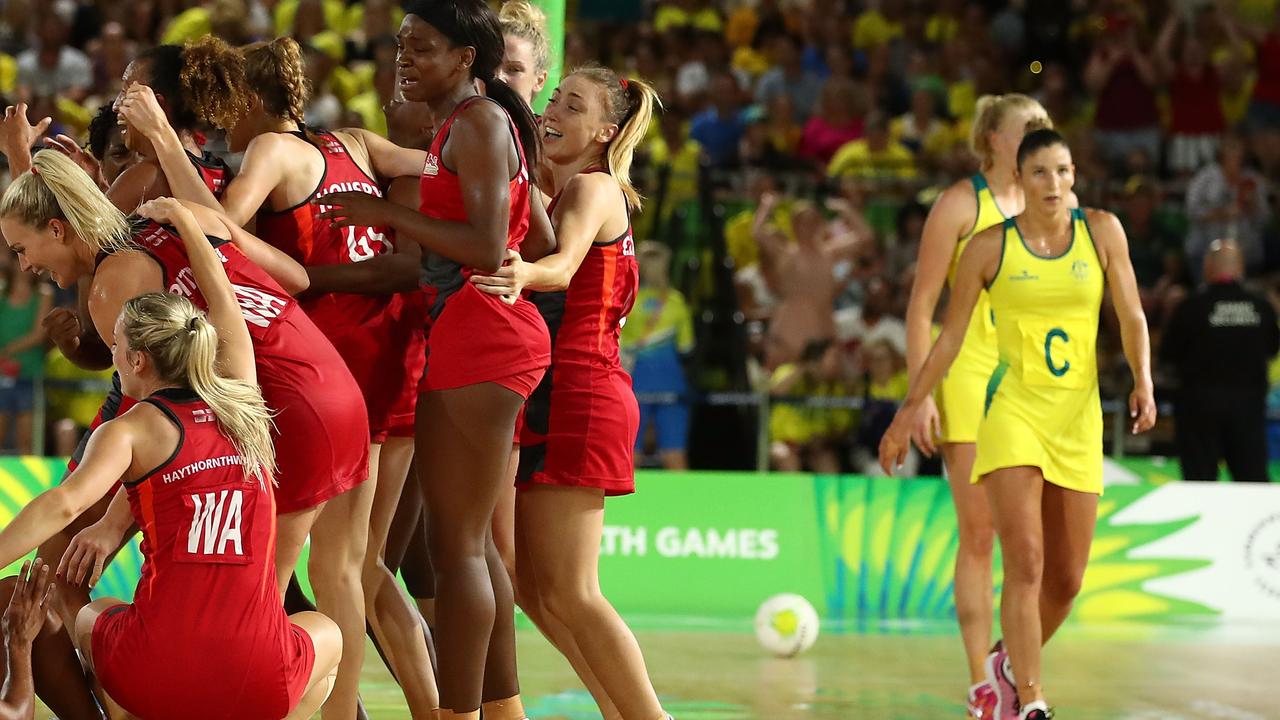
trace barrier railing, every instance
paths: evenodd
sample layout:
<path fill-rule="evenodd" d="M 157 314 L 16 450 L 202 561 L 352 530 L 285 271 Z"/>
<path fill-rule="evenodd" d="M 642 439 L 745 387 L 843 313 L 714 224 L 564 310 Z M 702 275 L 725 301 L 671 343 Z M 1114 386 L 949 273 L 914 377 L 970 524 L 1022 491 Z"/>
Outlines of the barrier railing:
<path fill-rule="evenodd" d="M 640 404 L 668 405 L 681 404 L 749 408 L 757 410 L 756 435 L 757 440 L 756 471 L 763 472 L 769 471 L 769 420 L 772 407 L 779 404 L 794 405 L 811 409 L 833 409 L 862 410 L 868 401 L 860 396 L 774 396 L 766 392 L 718 392 L 682 394 L 668 392 L 643 392 L 635 394 Z M 1127 425 L 1124 419 L 1128 412 L 1126 403 L 1116 400 L 1105 400 L 1101 402 L 1103 415 L 1116 416 L 1110 424 L 1112 435 L 1110 457 L 1121 458 L 1125 456 L 1125 436 Z M 1159 416 L 1172 416 L 1173 403 L 1163 402 L 1157 405 Z M 1268 420 L 1280 420 L 1280 413 L 1270 413 Z"/>
<path fill-rule="evenodd" d="M 686 404 L 719 407 L 734 407 L 756 410 L 756 469 L 761 472 L 769 471 L 769 421 L 772 407 L 780 404 L 798 406 L 810 409 L 823 409 L 862 410 L 866 404 L 866 399 L 859 396 L 773 396 L 766 392 L 721 391 L 715 392 L 682 394 L 670 392 L 643 392 L 635 394 L 641 404 L 662 405 Z M 48 406 L 46 401 L 47 391 L 53 389 L 77 392 L 106 394 L 112 388 L 109 381 L 94 378 L 74 380 L 46 378 L 36 382 L 33 413 L 33 443 L 37 449 L 44 448 Z M 1127 405 L 1119 400 L 1103 400 L 1101 409 L 1105 415 L 1117 416 L 1111 424 L 1112 439 L 1110 457 L 1124 458 Z M 1157 405 L 1160 416 L 1172 416 L 1173 403 L 1164 402 Z M 1280 411 L 1268 413 L 1268 420 L 1280 420 Z M 21 448 L 22 453 L 31 449 Z"/>

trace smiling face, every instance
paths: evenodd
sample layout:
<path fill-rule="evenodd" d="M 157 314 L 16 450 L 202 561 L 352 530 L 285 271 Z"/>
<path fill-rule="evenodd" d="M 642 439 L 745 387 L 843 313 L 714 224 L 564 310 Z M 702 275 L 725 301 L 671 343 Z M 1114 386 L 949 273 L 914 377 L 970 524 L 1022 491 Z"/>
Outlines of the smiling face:
<path fill-rule="evenodd" d="M 1036 206 L 1046 210 L 1056 210 L 1064 207 L 1074 184 L 1075 170 L 1070 151 L 1065 144 L 1057 143 L 1036 150 L 1026 157 L 1018 168 L 1018 176 L 1024 192 L 1028 209 Z"/>
<path fill-rule="evenodd" d="M 580 75 L 571 75 L 552 93 L 541 122 L 544 153 L 548 160 L 558 163 L 569 163 L 589 155 L 600 155 L 618 132 L 618 125 L 609 121 L 606 92 L 600 85 Z"/>
<path fill-rule="evenodd" d="M 412 14 L 405 16 L 397 37 L 397 73 L 399 88 L 405 99 L 412 102 L 428 101 L 445 93 L 470 77 L 470 67 L 475 55 L 474 47 L 454 47 L 452 42 L 433 26 Z"/>
<path fill-rule="evenodd" d="M 92 273 L 93 268 L 92 257 L 86 262 L 78 245 L 87 248 L 79 239 L 69 232 L 69 228 L 62 220 L 52 219 L 44 228 L 37 228 L 26 224 L 16 217 L 0 217 L 0 230 L 3 234 L 6 242 L 17 257 L 20 269 L 41 276 L 48 276 L 64 289 L 72 287 L 80 278 Z"/>

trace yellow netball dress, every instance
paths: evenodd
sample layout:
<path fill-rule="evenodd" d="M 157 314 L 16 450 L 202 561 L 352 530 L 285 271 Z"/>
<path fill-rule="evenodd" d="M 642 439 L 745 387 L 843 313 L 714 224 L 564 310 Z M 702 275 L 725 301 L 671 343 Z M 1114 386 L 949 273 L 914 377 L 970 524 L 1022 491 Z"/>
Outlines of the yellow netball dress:
<path fill-rule="evenodd" d="M 947 443 L 972 443 L 976 441 L 982 416 L 985 387 L 998 360 L 995 330 L 991 316 L 988 292 L 982 291 L 976 304 L 959 354 L 939 385 L 935 399 L 941 419 L 941 441 Z M 980 173 L 972 176 L 971 180 L 977 199 L 977 216 L 973 228 L 959 240 L 952 258 L 947 278 L 949 287 L 953 287 L 960 258 L 970 239 L 978 233 L 1004 221 L 1005 216 L 997 204 L 984 176 Z"/>
<path fill-rule="evenodd" d="M 988 289 L 995 320 L 1000 360 L 987 386 L 985 415 L 978 437 L 974 479 L 998 469 L 1022 466 L 1038 466 L 1048 482 L 1071 490 L 1102 494 L 1102 419 L 1097 378 L 1096 343 L 1104 275 L 1083 210 L 1072 209 L 1072 240 L 1063 254 L 1052 258 L 1037 256 L 1026 245 L 1014 218 L 1004 222 L 1003 250 L 997 274 Z"/>

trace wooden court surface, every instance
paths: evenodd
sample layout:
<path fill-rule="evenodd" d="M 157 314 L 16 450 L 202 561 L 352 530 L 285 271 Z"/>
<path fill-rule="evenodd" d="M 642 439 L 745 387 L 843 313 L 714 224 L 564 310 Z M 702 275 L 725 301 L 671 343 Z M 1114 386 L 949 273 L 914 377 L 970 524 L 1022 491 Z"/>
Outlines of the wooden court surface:
<path fill-rule="evenodd" d="M 637 633 L 664 706 L 680 720 L 915 720 L 964 718 L 963 697 L 967 684 L 958 636 L 945 631 L 919 632 L 824 633 L 813 650 L 796 660 L 766 658 L 749 632 L 641 630 Z M 1088 628 L 1070 625 L 1049 647 L 1045 659 L 1045 688 L 1060 720 L 1280 720 L 1280 626 L 1222 629 L 1174 628 L 1142 625 Z M 600 717 L 568 666 L 535 631 L 519 631 L 522 689 L 531 720 L 586 720 Z M 409 717 L 395 686 L 370 647 L 362 692 L 373 720 L 389 720 Z"/>

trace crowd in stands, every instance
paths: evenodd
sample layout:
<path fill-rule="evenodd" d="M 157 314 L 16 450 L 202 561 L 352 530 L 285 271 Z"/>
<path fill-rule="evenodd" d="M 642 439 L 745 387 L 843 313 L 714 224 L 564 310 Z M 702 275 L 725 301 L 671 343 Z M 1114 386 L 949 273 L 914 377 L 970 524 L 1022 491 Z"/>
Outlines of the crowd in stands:
<path fill-rule="evenodd" d="M 1114 210 L 1124 222 L 1155 343 L 1177 304 L 1199 284 L 1204 256 L 1214 238 L 1234 237 L 1244 253 L 1250 282 L 1264 284 L 1280 266 L 1280 242 L 1271 177 L 1280 175 L 1280 4 L 1277 0 L 1077 0 L 1070 2 L 995 0 L 579 0 L 568 3 L 564 67 L 598 62 L 652 82 L 666 106 L 641 154 L 637 175 L 649 202 L 635 224 L 647 277 L 623 337 L 646 411 L 642 444 L 666 467 L 683 467 L 692 392 L 733 389 L 770 393 L 777 399 L 769 420 L 772 464 L 779 469 L 862 470 L 887 418 L 881 408 L 906 394 L 904 314 L 925 216 L 942 187 L 977 170 L 969 141 L 975 106 L 982 95 L 1022 92 L 1039 100 L 1071 143 L 1081 204 Z M 360 126 L 386 133 L 382 108 L 395 91 L 395 33 L 402 15 L 394 0 L 78 0 L 3 0 L 0 15 L 0 91 L 9 102 L 26 101 L 32 122 L 51 116 L 50 132 L 82 138 L 97 107 L 115 98 L 125 66 L 140 49 L 158 43 L 181 43 L 212 31 L 235 43 L 288 34 L 303 44 L 312 92 L 307 123 L 329 127 Z M 747 338 L 746 387 L 734 387 L 732 372 L 688 360 L 709 322 L 739 322 Z M 16 318 L 50 296 L 41 286 L 28 290 L 6 270 L 5 315 L 0 337 L 28 354 L 39 323 L 24 333 Z M 1127 394 L 1127 376 L 1114 323 L 1104 314 L 1101 372 L 1104 398 Z M 69 373 L 56 356 L 38 363 L 0 343 L 0 361 L 22 365 L 6 395 L 34 373 Z M 861 398 L 862 409 L 787 404 L 795 396 Z M 74 396 L 48 415 L 68 427 L 88 421 Z M 713 280 L 716 272 L 732 273 L 733 299 Z M 4 399 L 0 417 L 22 412 L 24 400 Z"/>

